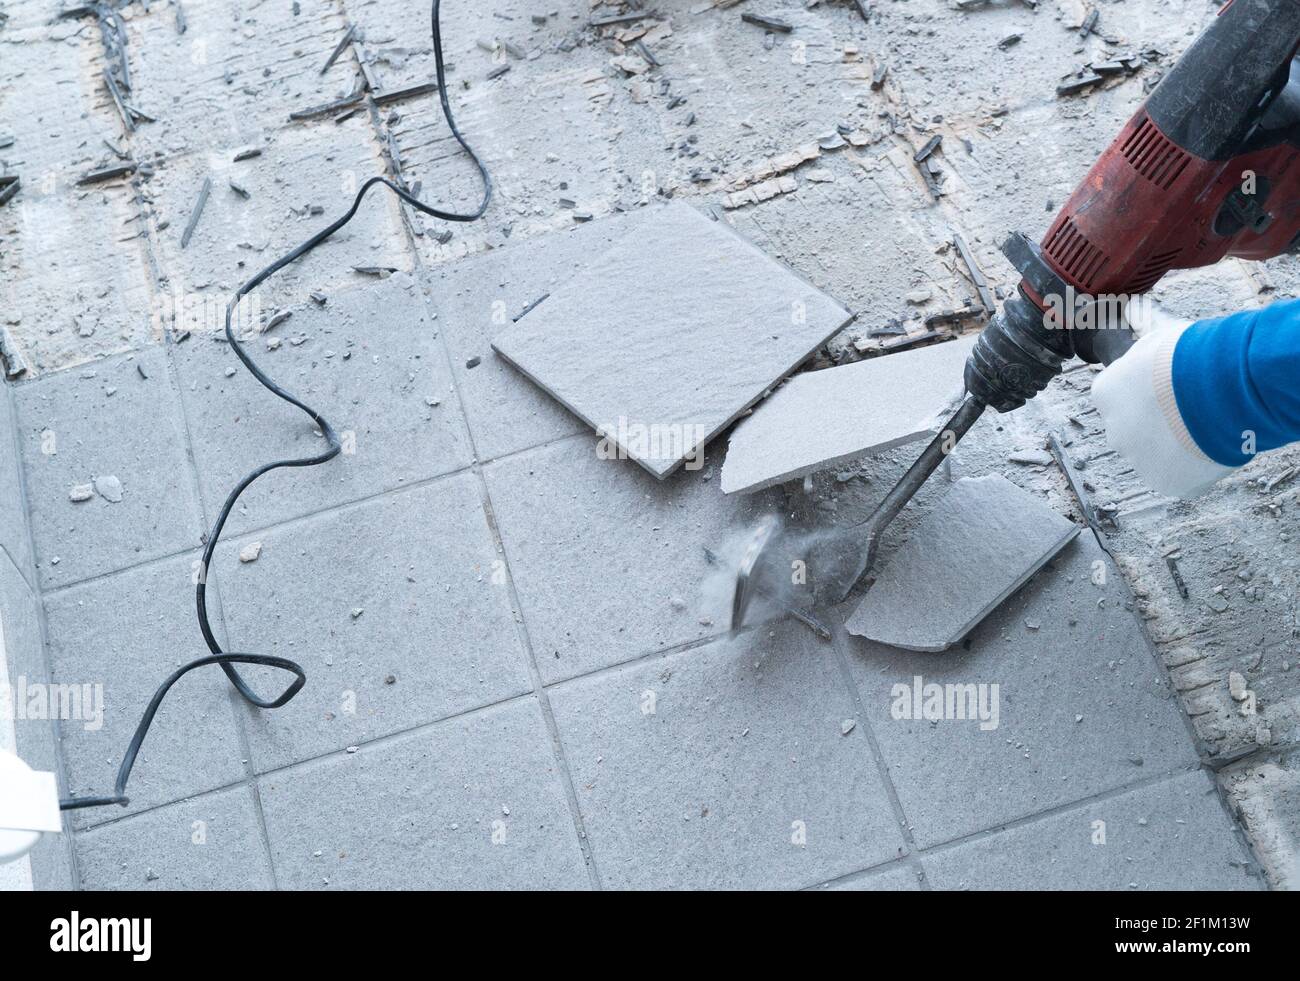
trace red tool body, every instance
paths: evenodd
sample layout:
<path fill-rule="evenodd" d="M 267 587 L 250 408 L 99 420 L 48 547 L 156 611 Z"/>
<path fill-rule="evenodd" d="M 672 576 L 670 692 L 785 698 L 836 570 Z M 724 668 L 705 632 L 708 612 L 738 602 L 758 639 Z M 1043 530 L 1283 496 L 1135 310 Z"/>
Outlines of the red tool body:
<path fill-rule="evenodd" d="M 1300 147 L 1284 144 L 1243 153 L 1226 161 L 1204 160 L 1181 148 L 1163 132 L 1143 108 L 1131 119 L 1064 206 L 1041 243 L 1044 258 L 1065 281 L 1086 294 L 1142 294 L 1154 286 L 1169 270 L 1211 265 L 1228 256 L 1262 260 L 1287 252 L 1300 228 Z M 1262 211 L 1272 219 L 1261 232 L 1225 208 L 1225 200 L 1253 182 L 1257 206 L 1261 188 L 1268 188 Z"/>
<path fill-rule="evenodd" d="M 1095 163 L 1060 211 L 1038 247 L 1018 234 L 1003 249 L 1023 275 L 1019 296 L 1011 298 L 978 343 L 966 372 L 967 389 L 980 401 L 1006 412 L 1039 392 L 1069 357 L 1109 364 L 1133 343 L 1121 319 L 1081 331 L 1057 316 L 1092 298 L 1130 297 L 1148 292 L 1169 270 L 1210 265 L 1229 255 L 1257 261 L 1295 250 L 1300 243 L 1300 77 L 1294 58 L 1300 45 L 1300 0 L 1231 0 L 1166 75 Z"/>

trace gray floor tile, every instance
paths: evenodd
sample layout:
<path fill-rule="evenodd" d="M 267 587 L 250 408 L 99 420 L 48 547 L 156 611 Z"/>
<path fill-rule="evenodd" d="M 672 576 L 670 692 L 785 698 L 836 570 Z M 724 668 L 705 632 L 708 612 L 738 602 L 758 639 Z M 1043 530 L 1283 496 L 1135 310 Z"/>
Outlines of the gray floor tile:
<path fill-rule="evenodd" d="M 425 299 L 413 278 L 401 274 L 330 295 L 324 308 L 309 300 L 268 335 L 248 341 L 249 354 L 270 376 L 329 420 L 344 441 L 344 453 L 320 467 L 282 469 L 261 477 L 242 496 L 227 526 L 227 534 L 265 526 L 468 466 L 471 455 L 462 417 Z M 197 336 L 174 350 L 208 521 L 213 520 L 229 492 L 248 472 L 272 460 L 317 455 L 327 446 L 307 416 L 260 386 L 226 344 Z M 277 350 L 267 350 L 267 337 L 281 341 Z"/>
<path fill-rule="evenodd" d="M 31 580 L 34 575 L 30 535 L 24 497 L 21 486 L 21 467 L 18 457 L 17 425 L 9 392 L 6 387 L 0 389 L 0 548 L 8 554 L 27 580 Z"/>
<path fill-rule="evenodd" d="M 842 731 L 855 713 L 833 650 L 798 626 L 782 624 L 571 682 L 551 690 L 551 699 L 595 863 L 604 885 L 611 888 L 796 888 L 808 886 L 900 855 L 903 841 L 862 730 Z"/>
<path fill-rule="evenodd" d="M 483 459 L 490 459 L 562 436 L 586 430 L 586 425 L 495 355 L 490 346 L 491 339 L 512 327 L 512 319 L 576 274 L 597 255 L 644 222 L 644 213 L 636 212 L 626 216 L 594 222 L 473 257 L 434 266 L 425 274 L 430 283 L 440 331 L 450 353 L 457 386 L 465 405 L 478 454 Z M 466 366 L 477 358 L 474 368 Z"/>
<path fill-rule="evenodd" d="M 1261 888 L 1260 880 L 1248 874 L 1248 855 L 1223 810 L 1211 777 L 1203 771 L 1194 771 L 1159 783 L 1076 807 L 922 857 L 928 881 L 935 889 L 1230 890 Z"/>
<path fill-rule="evenodd" d="M 397 732 L 522 693 L 530 688 L 526 659 L 512 617 L 508 585 L 484 516 L 475 477 L 462 474 L 430 485 L 355 505 L 221 545 L 215 564 L 233 647 L 292 658 L 304 665 L 308 684 L 290 704 L 270 712 L 249 708 L 248 730 L 255 768 L 260 771 Z M 263 545 L 258 559 L 247 564 L 238 560 L 239 550 L 254 540 Z"/>
<path fill-rule="evenodd" d="M 242 786 L 174 804 L 76 835 L 76 851 L 84 889 L 92 890 L 243 890 L 272 888 L 272 881 L 250 788 Z"/>
<path fill-rule="evenodd" d="M 951 396 L 960 393 L 962 368 L 976 338 L 971 337 L 796 375 L 760 404 L 751 416 L 740 421 L 730 436 L 720 482 L 725 493 L 750 492 L 934 435 L 941 423 L 938 414 Z"/>
<path fill-rule="evenodd" d="M 193 578 L 198 557 L 197 552 L 72 587 L 45 598 L 49 655 L 55 683 L 102 686 L 103 723 L 98 729 L 93 717 L 61 723 L 63 753 L 70 789 L 76 797 L 109 795 L 128 743 L 151 697 L 170 672 L 207 653 L 195 617 Z M 155 718 L 127 788 L 134 809 L 162 804 L 233 783 L 245 776 L 228 680 L 218 666 L 191 671 L 172 688 Z M 119 807 L 76 810 L 72 819 L 78 827 L 123 816 Z M 209 590 L 211 612 L 220 638 L 220 605 Z"/>
<path fill-rule="evenodd" d="M 610 435 L 628 455 L 660 479 L 672 473 L 808 357 L 852 317 L 837 301 L 765 254 L 723 222 L 713 220 L 687 203 L 675 202 L 654 211 L 638 234 L 625 237 L 519 320 L 492 337 L 493 349 L 596 430 Z"/>
<path fill-rule="evenodd" d="M 532 697 L 448 721 L 422 731 L 262 777 L 259 784 L 277 876 L 282 887 L 298 889 L 520 889 L 587 888 L 589 880 L 540 709 Z"/>
<path fill-rule="evenodd" d="M 850 637 L 846 640 L 852 672 L 918 845 L 926 847 L 1119 786 L 1196 760 L 1180 710 L 1159 676 L 1136 615 L 1124 607 L 1129 597 L 1120 575 L 1091 534 L 1084 533 L 969 635 L 969 650 L 959 646 L 942 655 L 906 652 Z M 997 685 L 997 719 L 914 720 L 913 698 L 894 691 L 911 692 L 918 676 L 923 684 L 985 685 L 985 708 L 993 709 L 993 685 Z"/>
<path fill-rule="evenodd" d="M 876 573 L 876 582 L 845 625 L 849 633 L 877 642 L 916 651 L 940 652 L 960 642 L 983 618 L 1024 583 L 1079 533 L 1079 526 L 999 474 L 957 480 L 936 507 L 916 527 L 907 541 Z"/>
<path fill-rule="evenodd" d="M 56 741 L 56 723 L 47 717 L 47 712 L 31 713 L 30 693 L 49 681 L 44 665 L 44 652 L 36 597 L 7 554 L 0 552 L 0 685 L 8 685 L 8 697 L 0 702 L 0 746 L 7 742 L 6 727 L 13 726 L 14 745 L 9 748 L 34 770 L 58 773 L 58 751 Z M 68 842 L 64 835 L 44 834 L 29 855 L 33 885 L 36 890 L 72 888 L 72 875 Z"/>
<path fill-rule="evenodd" d="M 550 682 L 727 630 L 731 600 L 711 588 L 721 584 L 704 557 L 704 545 L 721 550 L 756 506 L 750 498 L 723 498 L 709 470 L 681 472 L 661 484 L 630 460 L 597 459 L 595 439 L 575 439 L 544 447 L 487 466 L 484 472 L 542 679 Z"/>
<path fill-rule="evenodd" d="M 40 581 L 47 587 L 63 585 L 197 546 L 201 528 L 178 399 L 161 349 L 152 349 L 48 376 L 15 388 L 17 414 Z M 74 487 L 111 474 L 121 481 L 122 499 L 115 504 L 98 494 L 78 504 L 69 498 Z"/>

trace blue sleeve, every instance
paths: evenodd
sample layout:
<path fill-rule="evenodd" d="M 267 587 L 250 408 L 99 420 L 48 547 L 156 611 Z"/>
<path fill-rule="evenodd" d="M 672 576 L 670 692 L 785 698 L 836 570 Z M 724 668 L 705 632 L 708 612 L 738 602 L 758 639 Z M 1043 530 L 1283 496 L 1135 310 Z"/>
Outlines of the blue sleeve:
<path fill-rule="evenodd" d="M 1194 441 L 1207 456 L 1219 464 L 1236 467 L 1249 462 L 1252 456 L 1245 451 L 1248 431 L 1254 433 L 1256 453 L 1300 440 L 1300 299 L 1279 302 L 1260 310 L 1243 311 L 1226 317 L 1196 322 L 1181 335 L 1175 348 L 1172 364 L 1172 385 L 1178 409 Z"/>

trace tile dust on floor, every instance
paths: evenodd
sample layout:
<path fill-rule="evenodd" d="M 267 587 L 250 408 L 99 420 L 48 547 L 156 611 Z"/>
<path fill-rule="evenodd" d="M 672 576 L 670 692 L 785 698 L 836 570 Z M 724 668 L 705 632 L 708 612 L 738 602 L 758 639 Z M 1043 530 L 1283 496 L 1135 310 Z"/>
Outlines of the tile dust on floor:
<path fill-rule="evenodd" d="M 766 469 L 725 497 L 727 425 L 799 365 L 799 387 L 918 361 L 956 361 L 978 294 L 953 240 L 960 233 L 997 290 L 1015 286 L 995 244 L 1015 226 L 1036 234 L 1094 154 L 1095 130 L 1117 126 L 1214 5 L 1202 0 L 1105 4 L 1102 33 L 1079 41 L 1070 4 L 957 11 L 935 0 L 876 6 L 868 23 L 851 4 L 775 5 L 793 34 L 770 37 L 721 4 L 683 5 L 603 28 L 588 23 L 626 5 L 566 0 L 539 18 L 512 2 L 443 5 L 454 110 L 497 179 L 498 197 L 483 223 L 449 226 L 372 195 L 345 234 L 267 285 L 251 350 L 265 369 L 350 434 L 351 451 L 319 469 L 275 474 L 236 508 L 208 590 L 221 640 L 304 663 L 308 688 L 279 713 L 238 704 L 219 672 L 195 673 L 164 707 L 132 780 L 130 810 L 79 811 L 69 838 L 44 851 L 39 881 L 93 888 L 716 887 L 874 889 L 1086 886 L 1259 888 L 1251 854 L 1204 772 L 1170 680 L 1147 644 L 1145 579 L 1136 595 L 1087 529 L 945 655 L 919 654 L 781 621 L 728 637 L 725 591 L 703 548 L 721 552 L 761 514 L 787 507 L 834 527 L 901 473 L 902 456 L 855 457 L 881 440 L 863 432 L 817 459 Z M 290 121 L 289 113 L 348 96 L 365 70 L 387 91 L 428 77 L 431 46 L 391 0 L 243 6 L 232 1 L 197 7 L 181 34 L 171 5 L 122 6 L 136 107 L 157 119 L 126 131 L 101 78 L 108 56 L 93 18 L 49 21 L 40 4 L 13 3 L 0 36 L 0 172 L 21 174 L 22 192 L 0 210 L 13 302 L 0 325 L 30 370 L 0 391 L 0 534 L 5 634 L 62 681 L 106 686 L 104 727 L 64 722 L 57 768 L 69 793 L 106 791 L 142 706 L 163 674 L 205 652 L 194 621 L 194 575 L 205 532 L 235 478 L 256 464 L 323 445 L 312 425 L 254 384 L 217 334 L 231 288 L 336 215 L 360 181 L 387 170 L 453 207 L 479 191 L 428 95 Z M 1045 406 L 984 422 L 952 461 L 958 477 L 999 474 L 1060 516 L 1078 512 L 1059 473 L 1007 459 L 1041 447 L 1055 417 Z M 592 429 L 638 412 L 715 431 L 698 470 L 600 458 Z M 897 717 L 895 687 L 925 682 L 1000 685 L 999 723 Z M 1171 52 L 1079 99 L 1052 94 L 1063 45 L 1084 61 L 1150 43 Z M 716 254 L 745 257 L 731 281 L 701 263 L 620 259 L 666 215 Z M 1268 799 L 1242 774 L 1228 783 L 1262 829 L 1292 818 L 1278 756 L 1241 764 L 1283 790 Z M 674 280 L 742 289 L 740 309 L 665 310 L 645 298 Z M 689 344 L 654 335 L 671 373 L 625 363 L 628 337 L 690 323 Z M 1124 824 L 1119 851 L 1082 847 L 1079 829 L 1097 816 Z M 884 543 L 884 562 L 914 533 L 940 484 Z M 1256 670 L 1278 714 L 1298 674 Z M 138 164 L 133 174 L 78 188 L 83 174 L 121 161 Z M 523 350 L 532 333 L 577 332 L 562 348 Z M 179 242 L 205 179 L 212 190 L 188 245 Z M 1070 452 L 1100 453 L 1097 434 L 1074 426 Z M 361 29 L 326 74 L 319 69 L 352 22 Z M 575 411 L 574 415 L 494 352 L 494 343 Z M 593 286 L 600 285 L 600 319 L 575 319 Z M 731 432 L 756 432 L 777 398 Z M 980 77 L 990 57 L 1015 87 Z M 951 50 L 939 66 L 917 52 L 938 43 Z M 888 441 L 922 436 L 910 419 Z M 912 159 L 936 135 L 923 174 Z"/>

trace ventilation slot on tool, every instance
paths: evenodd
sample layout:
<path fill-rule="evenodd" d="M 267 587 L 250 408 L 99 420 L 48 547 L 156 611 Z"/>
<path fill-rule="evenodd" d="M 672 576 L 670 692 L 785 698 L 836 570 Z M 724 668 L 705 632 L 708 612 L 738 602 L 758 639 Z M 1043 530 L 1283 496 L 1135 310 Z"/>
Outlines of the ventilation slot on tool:
<path fill-rule="evenodd" d="M 1181 250 L 1174 250 L 1154 255 L 1145 260 L 1134 277 L 1127 290 L 1134 293 L 1142 293 L 1150 289 L 1173 265 Z"/>
<path fill-rule="evenodd" d="M 1148 116 L 1143 116 L 1142 120 L 1124 142 L 1121 148 L 1122 155 L 1139 174 L 1163 189 L 1168 190 L 1186 168 L 1191 159 L 1190 155 L 1164 136 Z"/>
<path fill-rule="evenodd" d="M 1092 284 L 1105 268 L 1108 261 L 1107 256 L 1081 233 L 1075 225 L 1072 218 L 1068 219 L 1052 234 L 1045 247 L 1045 253 L 1056 265 L 1065 279 L 1077 287 L 1087 290 L 1091 289 Z"/>

